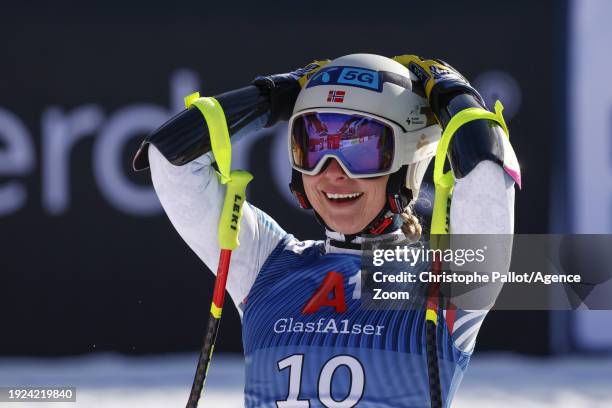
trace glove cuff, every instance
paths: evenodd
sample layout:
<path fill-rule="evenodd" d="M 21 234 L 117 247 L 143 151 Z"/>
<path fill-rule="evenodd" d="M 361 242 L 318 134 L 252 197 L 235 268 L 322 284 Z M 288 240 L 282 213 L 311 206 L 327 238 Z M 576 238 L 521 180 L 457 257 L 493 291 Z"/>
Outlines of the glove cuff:
<path fill-rule="evenodd" d="M 453 115 L 464 109 L 471 107 L 476 107 L 486 109 L 486 106 L 482 97 L 476 90 L 467 83 L 460 81 L 450 80 L 442 82 L 436 84 L 431 91 L 429 100 L 432 110 L 442 127 L 445 128 Z"/>
<path fill-rule="evenodd" d="M 291 115 L 301 88 L 298 80 L 288 74 L 277 74 L 279 75 L 261 76 L 256 77 L 251 83 L 261 89 L 269 95 L 270 105 L 270 118 L 264 127 L 269 128 L 281 120 L 287 121 Z"/>

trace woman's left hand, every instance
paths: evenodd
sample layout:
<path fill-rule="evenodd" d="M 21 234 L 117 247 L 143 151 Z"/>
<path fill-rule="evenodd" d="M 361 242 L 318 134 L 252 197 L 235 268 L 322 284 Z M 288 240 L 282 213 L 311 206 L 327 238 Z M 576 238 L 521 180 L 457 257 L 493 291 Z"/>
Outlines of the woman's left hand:
<path fill-rule="evenodd" d="M 410 70 L 418 79 L 423 88 L 424 95 L 428 100 L 434 113 L 439 120 L 439 111 L 444 108 L 449 98 L 459 94 L 471 94 L 481 103 L 483 108 L 485 105 L 481 96 L 471 85 L 466 78 L 462 75 L 454 68 L 442 60 L 436 59 L 427 59 L 414 55 L 403 55 L 393 57 L 394 60 L 400 63 Z"/>

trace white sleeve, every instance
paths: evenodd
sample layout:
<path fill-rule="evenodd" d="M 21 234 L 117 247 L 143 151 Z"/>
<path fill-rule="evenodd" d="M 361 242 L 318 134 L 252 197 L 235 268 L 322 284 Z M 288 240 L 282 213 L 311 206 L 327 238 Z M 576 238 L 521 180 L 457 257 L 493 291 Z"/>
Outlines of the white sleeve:
<path fill-rule="evenodd" d="M 483 160 L 463 178 L 456 180 L 452 197 L 450 219 L 450 230 L 452 234 L 512 234 L 514 230 L 514 181 L 504 170 L 500 165 L 488 160 Z"/>
<path fill-rule="evenodd" d="M 183 166 L 175 166 L 168 162 L 154 146 L 150 145 L 148 150 L 151 174 L 154 188 L 167 215 L 175 229 L 187 244 L 212 272 L 216 273 L 220 250 L 217 239 L 217 226 L 224 200 L 225 186 L 219 182 L 218 174 L 211 165 L 213 158 L 211 153 L 206 154 Z M 274 220 L 262 211 L 245 202 L 243 208 L 239 237 L 240 246 L 233 250 L 227 284 L 227 289 L 236 306 L 242 302 L 250 290 L 262 265 L 286 233 Z"/>
<path fill-rule="evenodd" d="M 456 180 L 452 197 L 450 213 L 450 234 L 492 234 L 497 236 L 503 244 L 494 246 L 497 253 L 486 255 L 492 258 L 487 266 L 495 264 L 495 269 L 503 273 L 509 271 L 511 254 L 511 236 L 514 230 L 514 202 L 515 196 L 514 181 L 499 164 L 486 160 L 480 163 L 463 178 Z M 459 308 L 456 312 L 452 335 L 455 345 L 462 351 L 471 352 L 474 348 L 477 334 L 488 310 L 467 310 Z M 501 284 L 481 287 L 471 292 L 469 296 L 478 296 L 492 306 L 501 288 Z M 486 239 L 495 239 L 490 236 Z"/>

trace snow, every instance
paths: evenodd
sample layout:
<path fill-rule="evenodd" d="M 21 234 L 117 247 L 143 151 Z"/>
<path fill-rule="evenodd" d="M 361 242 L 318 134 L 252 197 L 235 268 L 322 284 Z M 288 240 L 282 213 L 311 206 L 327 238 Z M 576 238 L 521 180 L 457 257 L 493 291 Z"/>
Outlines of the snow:
<path fill-rule="evenodd" d="M 0 407 L 15 408 L 76 408 L 97 408 L 140 407 L 155 408 L 180 407 L 185 405 L 197 359 L 195 354 L 128 357 L 111 354 L 98 353 L 78 357 L 45 359 L 25 358 L 0 358 L 0 386 L 75 386 L 77 390 L 77 403 L 0 403 Z M 453 406 L 459 408 L 522 407 L 591 408 L 612 407 L 612 356 L 553 358 L 537 358 L 508 354 L 477 354 L 471 363 Z M 242 407 L 243 369 L 242 357 L 234 355 L 214 355 L 201 407 Z"/>

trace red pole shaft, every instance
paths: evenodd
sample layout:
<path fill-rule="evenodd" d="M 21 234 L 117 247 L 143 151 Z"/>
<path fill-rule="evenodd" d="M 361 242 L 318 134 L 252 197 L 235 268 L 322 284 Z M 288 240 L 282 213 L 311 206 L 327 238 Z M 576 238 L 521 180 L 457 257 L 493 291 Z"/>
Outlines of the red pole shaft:
<path fill-rule="evenodd" d="M 224 303 L 225 291 L 229 267 L 231 258 L 232 250 L 228 249 L 221 249 L 219 261 L 212 300 L 216 307 L 222 308 Z"/>

